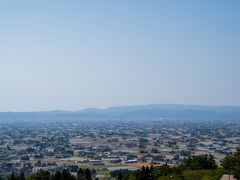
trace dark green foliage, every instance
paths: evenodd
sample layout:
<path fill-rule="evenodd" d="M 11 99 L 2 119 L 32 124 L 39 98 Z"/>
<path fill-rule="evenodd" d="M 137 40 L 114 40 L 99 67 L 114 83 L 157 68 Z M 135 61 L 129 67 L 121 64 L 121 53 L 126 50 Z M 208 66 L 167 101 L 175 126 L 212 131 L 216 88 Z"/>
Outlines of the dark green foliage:
<path fill-rule="evenodd" d="M 191 152 L 190 151 L 186 151 L 182 150 L 180 153 L 181 156 L 190 156 Z"/>
<path fill-rule="evenodd" d="M 222 169 L 218 169 L 213 156 L 211 155 L 203 155 L 199 156 L 194 156 L 184 160 L 179 166 L 171 167 L 169 165 L 165 164 L 161 166 L 156 166 L 155 168 L 152 164 L 150 167 L 146 166 L 146 167 L 143 166 L 140 170 L 132 171 L 127 170 L 125 171 L 119 170 L 111 172 L 111 177 L 113 177 L 120 180 L 170 180 L 168 179 L 177 180 L 191 180 L 197 180 L 202 178 L 214 180 L 219 180 L 223 174 L 223 170 Z"/>
<path fill-rule="evenodd" d="M 166 176 L 162 176 L 157 179 L 159 180 L 183 180 L 183 178 L 177 175 L 168 175 Z"/>
<path fill-rule="evenodd" d="M 121 170 L 118 175 L 118 180 L 122 180 L 123 178 L 123 173 L 122 175 Z"/>
<path fill-rule="evenodd" d="M 116 178 L 120 179 L 119 178 L 119 177 L 123 179 L 128 179 L 128 176 L 134 172 L 129 171 L 131 170 L 125 169 L 118 169 L 120 170 L 115 170 L 111 172 L 110 171 L 110 176 Z"/>
<path fill-rule="evenodd" d="M 142 153 L 148 153 L 148 151 L 146 150 L 141 149 L 139 152 Z"/>
<path fill-rule="evenodd" d="M 80 180 L 85 180 L 85 176 L 84 169 L 80 168 L 79 169 L 77 175 L 77 179 Z"/>
<path fill-rule="evenodd" d="M 77 177 L 73 176 L 69 171 L 70 170 L 65 169 L 62 171 L 61 172 L 59 171 L 54 174 L 50 174 L 50 172 L 45 170 L 40 170 L 35 174 L 29 175 L 26 179 L 23 172 L 19 175 L 16 176 L 14 173 L 14 171 L 8 178 L 8 180 L 27 180 L 25 179 L 32 180 L 92 180 L 92 174 L 96 174 L 96 170 L 85 169 L 79 168 L 77 175 Z M 1 180 L 2 180 L 1 176 L 0 179 Z"/>
<path fill-rule="evenodd" d="M 76 178 L 70 174 L 70 172 L 68 170 L 64 169 L 61 174 L 60 176 L 60 180 L 75 180 Z"/>
<path fill-rule="evenodd" d="M 151 150 L 151 153 L 159 153 L 159 151 L 155 148 Z"/>
<path fill-rule="evenodd" d="M 158 180 L 159 178 L 164 179 L 174 178 L 177 179 L 182 179 L 181 172 L 179 172 L 179 170 L 174 167 L 171 168 L 171 167 L 166 164 L 164 165 L 155 167 L 151 165 L 150 169 L 147 165 L 147 167 L 142 167 L 141 172 L 140 170 L 136 172 L 136 179 L 139 180 L 143 179 L 150 180 Z"/>
<path fill-rule="evenodd" d="M 155 166 L 151 165 L 150 167 L 144 166 L 140 169 L 135 171 L 131 171 L 126 169 L 116 170 L 110 173 L 111 177 L 117 180 L 166 180 L 170 179 L 175 180 L 219 180 L 222 176 L 224 172 L 224 168 L 217 168 L 213 155 L 202 155 L 200 156 L 193 156 L 183 160 L 181 164 L 177 166 L 171 167 L 167 164 L 159 166 Z M 55 174 L 51 174 L 47 171 L 41 170 L 36 173 L 25 178 L 25 175 L 22 173 L 17 176 L 13 173 L 11 175 L 8 179 L 11 180 L 63 180 L 92 180 L 92 176 L 96 174 L 96 170 L 84 169 L 80 168 L 79 167 L 76 178 L 66 169 L 61 172 L 56 172 Z M 229 173 L 233 173 L 239 180 L 240 174 L 240 150 L 232 155 L 227 156 L 224 160 L 223 166 Z"/>
<path fill-rule="evenodd" d="M 211 171 L 209 170 L 188 170 L 184 172 L 183 175 L 185 180 L 200 180 L 205 176 L 209 176 L 211 177 L 213 175 Z"/>
<path fill-rule="evenodd" d="M 238 150 L 233 154 L 226 156 L 223 162 L 223 167 L 227 170 L 229 174 L 233 174 L 238 180 L 240 179 L 240 149 L 236 149 Z"/>
<path fill-rule="evenodd" d="M 61 172 L 57 171 L 59 172 L 56 172 L 53 179 L 56 180 L 60 179 L 61 175 Z"/>
<path fill-rule="evenodd" d="M 144 149 L 149 142 L 149 140 L 144 138 L 140 138 L 139 141 L 139 148 L 143 148 Z"/>
<path fill-rule="evenodd" d="M 48 171 L 40 170 L 36 173 L 37 174 L 32 175 L 30 179 L 39 180 L 46 180 L 50 179 L 50 173 Z"/>
<path fill-rule="evenodd" d="M 35 149 L 31 147 L 27 148 L 26 151 L 27 153 L 31 153 L 35 152 Z"/>
<path fill-rule="evenodd" d="M 37 174 L 32 175 L 27 178 L 29 180 L 76 180 L 76 178 L 72 175 L 71 174 L 68 170 L 64 170 L 61 172 L 56 172 L 55 174 L 51 174 L 47 171 L 41 170 L 36 173 Z"/>
<path fill-rule="evenodd" d="M 19 180 L 26 180 L 25 176 L 23 172 L 22 171 L 19 177 Z"/>
<path fill-rule="evenodd" d="M 142 169 L 135 172 L 135 176 L 137 180 L 148 180 L 153 179 L 152 175 L 151 174 L 151 170 L 150 169 L 152 168 L 147 167 L 149 166 L 145 167 L 144 166 L 141 168 Z M 151 169 L 153 170 L 153 168 Z"/>
<path fill-rule="evenodd" d="M 92 178 L 92 173 L 96 173 L 95 169 L 91 174 L 91 170 L 87 168 L 88 169 L 85 169 L 79 168 L 77 175 L 77 180 L 91 180 Z"/>
<path fill-rule="evenodd" d="M 7 179 L 12 180 L 17 180 L 17 177 L 16 177 L 14 172 L 12 172 L 11 176 Z"/>
<path fill-rule="evenodd" d="M 92 178 L 91 177 L 91 173 L 89 169 L 87 169 L 89 168 L 85 169 L 85 176 L 86 180 L 91 180 Z"/>
<path fill-rule="evenodd" d="M 199 170 L 210 169 L 212 170 L 217 168 L 217 166 L 215 162 L 214 157 L 211 155 L 202 155 L 198 156 L 193 156 L 183 160 L 183 161 L 179 167 L 180 168 L 184 169 L 183 170 L 187 169 L 192 170 Z"/>
<path fill-rule="evenodd" d="M 153 171 L 154 170 L 154 166 L 152 164 L 150 167 L 150 171 Z"/>
<path fill-rule="evenodd" d="M 188 170 L 183 173 L 183 176 L 185 180 L 190 180 L 194 179 L 195 180 L 217 180 L 221 179 L 222 175 L 224 174 L 224 170 L 220 168 L 219 169 L 213 170 Z"/>

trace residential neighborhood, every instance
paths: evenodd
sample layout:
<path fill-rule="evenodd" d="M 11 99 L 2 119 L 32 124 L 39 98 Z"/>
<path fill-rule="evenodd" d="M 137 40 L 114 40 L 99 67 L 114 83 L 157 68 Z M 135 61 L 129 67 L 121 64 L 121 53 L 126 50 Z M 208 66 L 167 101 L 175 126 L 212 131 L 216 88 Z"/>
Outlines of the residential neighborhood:
<path fill-rule="evenodd" d="M 52 121 L 32 122 L 28 121 L 24 122 L 0 122 L 0 176 L 7 176 L 14 172 L 17 174 L 21 173 L 28 174 L 36 173 L 40 170 L 46 170 L 53 173 L 67 168 L 72 174 L 77 173 L 79 167 L 94 169 L 95 176 L 109 176 L 109 172 L 119 169 L 137 170 L 143 165 L 147 166 L 154 165 L 154 166 L 167 164 L 172 167 L 180 163 L 183 159 L 193 155 L 210 154 L 214 156 L 220 166 L 224 157 L 228 154 L 235 151 L 240 142 L 240 122 L 231 122 L 217 121 L 213 122 L 199 121 L 195 122 L 179 121 L 159 119 L 138 120 L 112 119 L 107 119 L 85 120 L 81 120 L 61 122 Z"/>

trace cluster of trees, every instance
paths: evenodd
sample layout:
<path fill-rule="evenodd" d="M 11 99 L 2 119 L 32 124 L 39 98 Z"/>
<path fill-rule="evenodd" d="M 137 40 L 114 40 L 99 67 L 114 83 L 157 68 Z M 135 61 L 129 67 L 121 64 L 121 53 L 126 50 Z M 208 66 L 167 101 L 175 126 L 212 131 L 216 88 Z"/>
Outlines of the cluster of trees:
<path fill-rule="evenodd" d="M 177 180 L 219 180 L 224 173 L 232 174 L 239 180 L 240 180 L 240 148 L 236 152 L 225 157 L 223 162 L 222 167 L 218 167 L 212 155 L 206 155 L 194 156 L 184 159 L 178 166 L 171 167 L 166 164 L 161 166 L 155 166 L 151 165 L 150 167 L 147 166 L 135 171 L 125 170 L 117 170 L 110 172 L 110 176 L 118 180 L 170 180 L 168 179 Z M 8 179 L 11 180 L 92 180 L 97 171 L 93 170 L 79 168 L 76 177 L 71 174 L 68 170 L 64 170 L 60 172 L 56 172 L 55 174 L 51 174 L 47 171 L 40 170 L 35 174 L 27 176 L 27 177 L 22 173 L 18 176 L 13 173 Z"/>
<path fill-rule="evenodd" d="M 149 144 L 149 140 L 144 138 L 140 138 L 139 141 L 139 148 L 141 148 L 145 149 L 147 147 L 145 146 Z"/>
<path fill-rule="evenodd" d="M 198 170 L 202 170 L 204 169 L 213 170 L 217 168 L 217 166 L 215 162 L 214 157 L 213 155 L 202 155 L 198 156 L 194 156 L 184 159 L 182 163 L 177 167 L 181 169 Z"/>
<path fill-rule="evenodd" d="M 225 157 L 224 162 L 223 160 L 223 165 L 224 169 L 226 169 L 229 175 L 232 174 L 239 180 L 240 180 L 240 149 L 236 149 L 238 150 L 236 152 Z"/>
<path fill-rule="evenodd" d="M 154 166 L 148 167 L 142 167 L 141 170 L 134 171 L 120 170 L 111 173 L 111 176 L 116 178 L 120 180 L 170 180 L 168 179 L 177 180 L 220 180 L 223 174 L 232 174 L 238 180 L 240 180 L 240 148 L 236 152 L 225 157 L 223 162 L 222 167 L 218 167 L 212 155 L 206 155 L 194 156 L 184 159 L 183 162 L 176 166 L 171 167 L 166 164 L 162 166 L 152 167 Z"/>
<path fill-rule="evenodd" d="M 140 170 L 134 171 L 122 171 L 124 170 L 113 172 L 112 171 L 111 176 L 116 178 L 120 180 L 170 180 L 168 179 L 177 180 L 203 180 L 201 179 L 208 180 L 219 180 L 223 174 L 224 170 L 220 168 L 217 168 L 217 166 L 213 157 L 214 156 L 208 155 L 203 155 L 199 156 L 194 156 L 184 160 L 183 161 L 180 165 L 173 167 L 171 167 L 166 164 L 162 166 L 155 166 L 145 167 L 143 166 Z"/>
<path fill-rule="evenodd" d="M 92 172 L 89 168 L 85 169 L 80 168 L 77 173 L 77 177 L 73 176 L 68 170 L 64 169 L 63 171 L 59 171 L 54 174 L 52 174 L 49 172 L 44 170 L 40 170 L 35 174 L 31 175 L 24 177 L 26 176 L 22 173 L 19 175 L 15 175 L 13 172 L 9 178 L 8 176 L 8 180 L 92 180 Z M 0 179 L 1 180 L 2 180 L 1 176 Z"/>
<path fill-rule="evenodd" d="M 7 178 L 10 180 L 26 180 L 24 173 L 22 173 L 18 176 L 15 176 L 15 174 L 13 172 L 10 177 Z M 4 179 L 0 177 L 0 180 L 2 180 Z"/>

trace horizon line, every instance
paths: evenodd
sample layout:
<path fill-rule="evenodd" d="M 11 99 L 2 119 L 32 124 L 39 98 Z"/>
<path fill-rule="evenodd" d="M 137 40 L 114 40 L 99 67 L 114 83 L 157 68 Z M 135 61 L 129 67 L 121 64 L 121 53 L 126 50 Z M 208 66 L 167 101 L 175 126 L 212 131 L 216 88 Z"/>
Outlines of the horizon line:
<path fill-rule="evenodd" d="M 171 105 L 188 106 L 193 106 L 210 107 L 231 107 L 240 108 L 240 105 L 223 105 L 225 104 L 216 105 L 198 104 L 194 104 L 176 103 L 153 103 L 151 104 L 143 104 L 125 105 L 117 105 L 101 107 L 92 107 L 80 108 L 75 110 L 57 109 L 42 110 L 24 111 L 0 111 L 0 113 L 39 113 L 59 111 L 60 112 L 78 112 L 88 110 L 94 110 L 92 109 L 99 110 L 105 110 L 111 108 L 131 107 L 151 106 L 158 105 Z"/>

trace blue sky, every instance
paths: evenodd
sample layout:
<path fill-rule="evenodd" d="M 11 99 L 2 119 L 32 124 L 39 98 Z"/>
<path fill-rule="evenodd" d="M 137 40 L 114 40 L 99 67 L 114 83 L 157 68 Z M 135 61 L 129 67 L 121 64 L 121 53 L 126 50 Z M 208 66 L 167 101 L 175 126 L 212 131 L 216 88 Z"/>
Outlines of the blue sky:
<path fill-rule="evenodd" d="M 161 103 L 172 103 L 218 105 L 240 105 L 240 10 L 240 1 L 236 0 L 228 1 L 215 0 L 191 1 L 183 0 L 149 1 L 145 0 L 119 1 L 108 0 L 84 1 L 73 0 L 69 1 L 55 0 L 43 0 L 39 1 L 25 0 L 19 0 L 0 1 L 0 80 L 1 84 L 0 99 L 0 111 L 30 111 L 60 109 L 71 110 L 76 110 L 88 107 L 103 107 L 119 105 L 127 105 Z"/>

